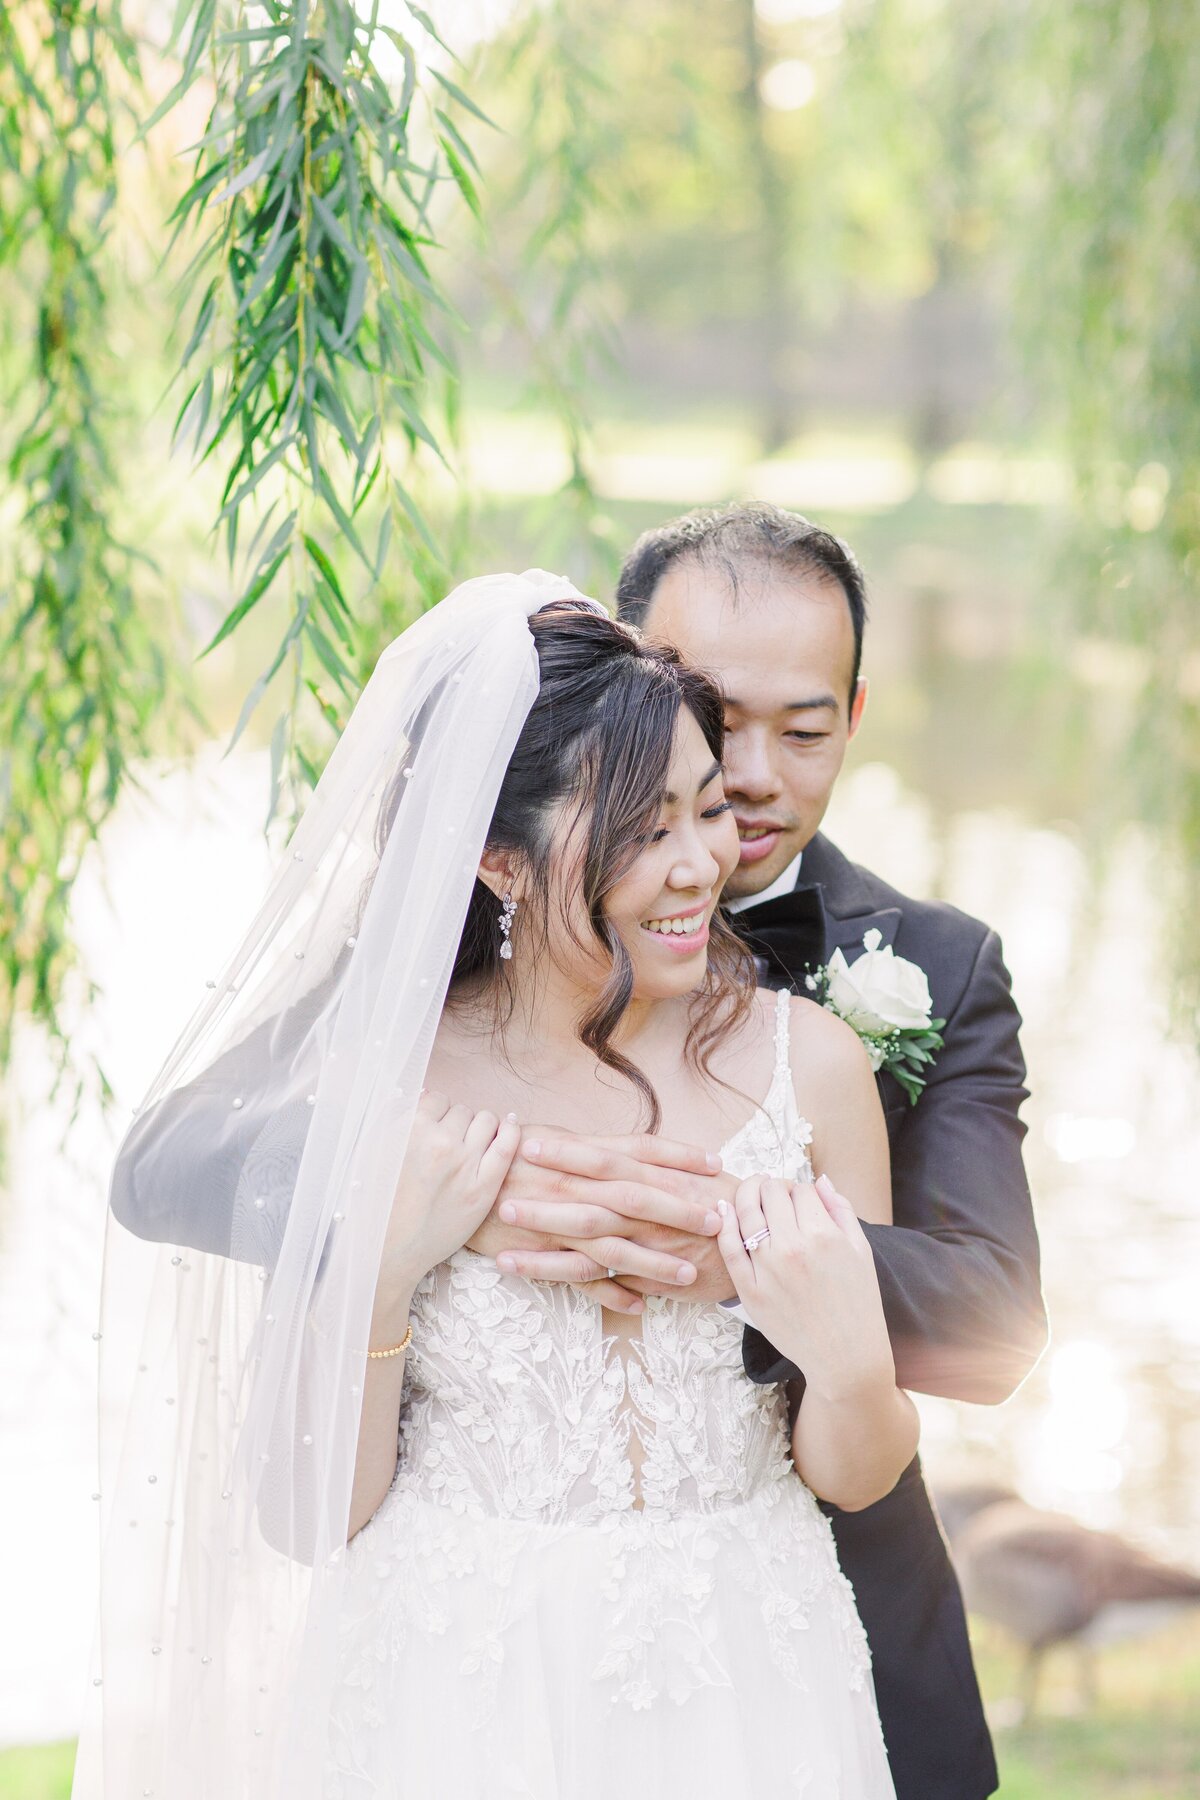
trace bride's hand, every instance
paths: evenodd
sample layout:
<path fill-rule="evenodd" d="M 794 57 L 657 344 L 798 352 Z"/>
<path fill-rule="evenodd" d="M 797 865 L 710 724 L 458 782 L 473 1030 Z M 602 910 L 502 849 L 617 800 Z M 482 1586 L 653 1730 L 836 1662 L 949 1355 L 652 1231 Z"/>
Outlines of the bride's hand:
<path fill-rule="evenodd" d="M 815 1184 L 756 1176 L 739 1184 L 733 1205 L 723 1202 L 719 1246 L 748 1317 L 760 1332 L 802 1371 L 813 1390 L 836 1400 L 872 1387 L 894 1388 L 895 1370 L 871 1248 L 852 1206 L 823 1174 Z M 769 1233 L 749 1252 L 744 1243 L 765 1232 Z"/>
<path fill-rule="evenodd" d="M 501 1121 L 493 1112 L 476 1112 L 464 1105 L 454 1105 L 442 1094 L 426 1091 L 419 1100 L 387 1228 L 377 1291 L 380 1297 L 408 1299 L 420 1278 L 467 1242 L 491 1208 L 519 1146 L 522 1131 L 514 1114 Z"/>

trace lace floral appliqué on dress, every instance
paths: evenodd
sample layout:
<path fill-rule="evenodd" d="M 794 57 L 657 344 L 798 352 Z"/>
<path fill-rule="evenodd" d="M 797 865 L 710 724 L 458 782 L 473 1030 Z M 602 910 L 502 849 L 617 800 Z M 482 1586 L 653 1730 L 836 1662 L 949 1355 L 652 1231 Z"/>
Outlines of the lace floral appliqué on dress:
<path fill-rule="evenodd" d="M 824 1517 L 791 1466 L 785 1391 L 752 1383 L 743 1372 L 740 1323 L 720 1306 L 649 1297 L 637 1338 L 609 1336 L 595 1302 L 568 1286 L 526 1282 L 465 1249 L 426 1276 L 414 1299 L 397 1474 L 388 1498 L 349 1546 L 326 1800 L 493 1800 L 608 1800 L 625 1787 L 666 1800 L 890 1800 L 893 1792 L 873 1700 L 866 1641 Z M 721 1151 L 727 1171 L 808 1177 L 811 1130 L 797 1110 L 788 1060 L 789 999 L 779 996 L 774 1077 L 759 1112 Z"/>

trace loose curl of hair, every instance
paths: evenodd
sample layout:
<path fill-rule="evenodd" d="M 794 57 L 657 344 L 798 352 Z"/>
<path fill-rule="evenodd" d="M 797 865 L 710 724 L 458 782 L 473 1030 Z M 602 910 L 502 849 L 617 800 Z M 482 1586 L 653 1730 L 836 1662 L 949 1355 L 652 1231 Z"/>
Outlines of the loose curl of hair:
<path fill-rule="evenodd" d="M 724 731 L 723 697 L 712 678 L 687 664 L 671 646 L 645 641 L 638 631 L 577 602 L 561 601 L 540 609 L 529 621 L 539 661 L 539 691 L 510 759 L 487 835 L 487 849 L 508 855 L 526 879 L 519 927 L 524 951 L 546 947 L 552 896 L 552 864 L 556 822 L 569 815 L 568 842 L 581 842 L 580 883 L 592 937 L 608 958 L 609 975 L 577 1034 L 599 1061 L 628 1080 L 647 1104 L 651 1132 L 659 1128 L 662 1113 L 652 1084 L 612 1041 L 634 993 L 634 972 L 628 952 L 605 912 L 605 900 L 639 856 L 663 805 L 680 710 L 686 708 L 696 720 L 716 762 L 722 759 Z M 754 992 L 753 959 L 718 911 L 712 916 L 705 977 L 693 998 L 685 1055 L 701 1075 L 712 1079 L 709 1060 L 718 1035 L 747 1016 Z M 501 958 L 500 899 L 476 878 L 451 975 L 449 1001 L 486 993 L 495 1001 L 497 1026 L 502 1032 L 513 1005 L 511 963 Z"/>

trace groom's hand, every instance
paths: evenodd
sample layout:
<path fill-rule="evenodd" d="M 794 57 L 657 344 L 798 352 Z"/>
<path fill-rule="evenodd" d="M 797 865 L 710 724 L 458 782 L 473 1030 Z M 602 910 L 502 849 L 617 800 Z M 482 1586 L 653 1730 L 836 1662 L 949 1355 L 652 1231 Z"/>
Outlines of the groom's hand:
<path fill-rule="evenodd" d="M 468 1243 L 471 1248 L 497 1259 L 501 1266 L 528 1278 L 584 1285 L 599 1304 L 624 1312 L 642 1311 L 641 1292 L 679 1294 L 682 1288 L 697 1299 L 721 1297 L 733 1292 L 716 1244 L 718 1198 L 729 1198 L 737 1183 L 720 1174 L 720 1159 L 695 1147 L 648 1136 L 583 1138 L 530 1128 L 491 1213 Z M 721 1295 L 707 1292 L 714 1279 L 720 1283 Z M 623 1279 L 608 1278 L 610 1268 Z"/>
<path fill-rule="evenodd" d="M 689 1286 L 686 1296 L 689 1300 L 711 1302 L 737 1299 L 737 1292 L 716 1238 L 689 1236 L 663 1226 L 646 1226 L 639 1229 L 638 1242 L 645 1247 L 667 1255 L 687 1258 L 696 1270 L 695 1281 Z M 678 1289 L 636 1274 L 621 1273 L 619 1285 L 628 1292 L 640 1295 L 678 1295 Z M 738 1180 L 731 1176 L 722 1176 L 723 1199 L 737 1192 Z"/>

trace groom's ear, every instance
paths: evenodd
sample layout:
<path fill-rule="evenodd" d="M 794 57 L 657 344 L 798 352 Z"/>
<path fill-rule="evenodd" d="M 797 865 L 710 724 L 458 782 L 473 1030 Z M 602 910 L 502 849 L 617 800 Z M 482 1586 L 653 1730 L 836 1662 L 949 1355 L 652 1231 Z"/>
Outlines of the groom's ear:
<path fill-rule="evenodd" d="M 853 738 L 860 726 L 868 696 L 868 680 L 864 677 L 859 677 L 849 711 L 848 738 Z"/>

